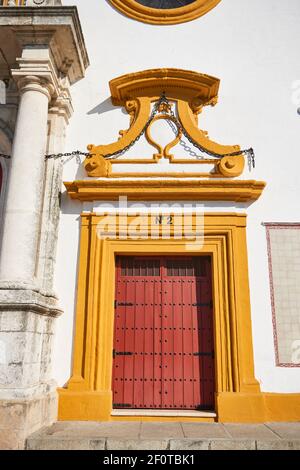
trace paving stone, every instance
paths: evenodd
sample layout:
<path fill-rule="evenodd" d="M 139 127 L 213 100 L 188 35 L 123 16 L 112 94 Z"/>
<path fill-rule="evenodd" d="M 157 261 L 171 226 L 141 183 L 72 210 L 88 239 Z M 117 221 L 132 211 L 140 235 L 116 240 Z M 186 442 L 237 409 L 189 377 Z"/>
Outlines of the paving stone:
<path fill-rule="evenodd" d="M 140 422 L 57 422 L 50 427 L 41 431 L 40 437 L 57 438 L 70 438 L 79 436 L 83 438 L 104 438 L 108 437 L 117 438 L 129 438 L 127 437 L 138 438 L 140 426 Z"/>
<path fill-rule="evenodd" d="M 60 433 L 69 432 L 78 432 L 86 430 L 92 430 L 96 429 L 104 423 L 92 421 L 56 421 L 52 426 L 45 428 L 40 431 L 42 435 L 52 435 Z"/>
<path fill-rule="evenodd" d="M 154 438 L 154 439 L 159 438 L 179 438 L 184 437 L 183 431 L 180 423 L 173 423 L 151 422 L 143 422 L 141 428 L 141 436 L 140 434 L 141 439 Z"/>
<path fill-rule="evenodd" d="M 300 422 L 289 422 L 291 423 L 283 422 L 280 422 L 276 423 L 267 423 L 267 426 L 279 436 L 283 439 L 293 440 L 294 439 L 300 439 Z"/>
<path fill-rule="evenodd" d="M 227 439 L 220 439 L 218 440 L 212 440 L 210 443 L 210 450 L 255 450 L 256 448 L 256 443 L 253 439 L 253 441 L 249 440 Z"/>
<path fill-rule="evenodd" d="M 263 424 L 224 424 L 224 427 L 229 434 L 234 438 L 245 439 L 268 439 L 276 441 L 279 437 L 271 430 Z"/>
<path fill-rule="evenodd" d="M 90 450 L 105 450 L 106 446 L 106 439 L 95 439 L 90 441 L 89 445 Z"/>
<path fill-rule="evenodd" d="M 210 441 L 208 440 L 186 439 L 176 440 L 172 439 L 171 441 L 170 439 L 170 450 L 209 450 L 209 445 Z"/>
<path fill-rule="evenodd" d="M 74 439 L 51 439 L 28 439 L 26 447 L 27 450 L 90 450 L 90 443 L 88 439 L 80 439 L 82 438 Z"/>
<path fill-rule="evenodd" d="M 113 438 L 128 439 L 128 437 L 134 439 L 139 437 L 139 435 L 141 424 L 140 422 L 109 422 L 107 423 L 99 423 L 100 425 L 98 429 L 97 428 L 97 433 L 101 434 L 104 437 L 109 438 Z"/>
<path fill-rule="evenodd" d="M 257 446 L 257 450 L 298 450 L 294 448 L 294 443 L 290 441 L 280 440 L 279 439 L 274 441 L 262 440 L 258 440 L 256 444 Z"/>
<path fill-rule="evenodd" d="M 125 440 L 107 439 L 107 450 L 166 450 L 168 447 L 168 440 L 152 440 L 148 439 L 134 440 Z"/>
<path fill-rule="evenodd" d="M 81 436 L 87 435 L 88 436 L 93 436 L 93 433 L 100 423 L 88 422 L 55 422 L 54 424 L 48 427 L 44 427 L 35 433 L 30 436 L 30 438 L 42 439 L 46 439 L 69 438 L 80 435 Z"/>
<path fill-rule="evenodd" d="M 228 438 L 229 436 L 224 428 L 222 424 L 216 423 L 182 423 L 183 432 L 186 438 L 202 438 L 206 439 L 211 438 Z"/>

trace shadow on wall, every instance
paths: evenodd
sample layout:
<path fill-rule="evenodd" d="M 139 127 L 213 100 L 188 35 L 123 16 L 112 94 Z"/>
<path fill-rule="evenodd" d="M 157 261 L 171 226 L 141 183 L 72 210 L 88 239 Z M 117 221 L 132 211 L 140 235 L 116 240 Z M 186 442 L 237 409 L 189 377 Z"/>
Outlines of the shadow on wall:
<path fill-rule="evenodd" d="M 114 106 L 111 101 L 111 99 L 110 97 L 108 98 L 89 111 L 88 110 L 87 115 L 91 115 L 96 114 L 100 115 L 105 113 L 108 112 L 116 110 L 121 110 L 123 114 L 128 115 L 128 114 L 124 108 L 122 107 Z"/>
<path fill-rule="evenodd" d="M 68 215 L 76 215 L 78 216 L 78 220 L 80 220 L 80 215 L 82 211 L 82 201 L 72 200 L 67 193 L 67 191 L 65 191 L 61 193 L 60 200 L 60 208 L 61 214 Z"/>

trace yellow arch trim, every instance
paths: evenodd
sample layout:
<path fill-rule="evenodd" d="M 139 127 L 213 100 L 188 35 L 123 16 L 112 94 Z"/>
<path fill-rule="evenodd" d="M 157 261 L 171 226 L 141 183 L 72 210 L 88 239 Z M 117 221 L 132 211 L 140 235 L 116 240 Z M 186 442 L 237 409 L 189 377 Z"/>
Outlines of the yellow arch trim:
<path fill-rule="evenodd" d="M 111 4 L 124 14 L 129 17 L 142 22 L 151 24 L 166 25 L 176 24 L 191 21 L 205 14 L 218 5 L 221 0 L 196 0 L 190 4 L 179 8 L 169 9 L 159 9 L 147 7 L 140 4 L 134 0 L 109 0 Z"/>

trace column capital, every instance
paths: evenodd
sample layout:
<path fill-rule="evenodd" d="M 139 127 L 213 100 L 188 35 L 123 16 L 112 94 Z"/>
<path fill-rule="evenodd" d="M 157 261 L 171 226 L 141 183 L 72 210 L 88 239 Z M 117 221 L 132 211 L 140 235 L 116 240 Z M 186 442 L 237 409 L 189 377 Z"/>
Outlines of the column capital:
<path fill-rule="evenodd" d="M 12 69 L 11 73 L 21 93 L 28 91 L 35 91 L 43 93 L 47 96 L 49 101 L 58 97 L 60 93 L 60 80 L 56 69 L 51 59 L 48 46 L 40 47 L 24 47 L 21 58 L 16 60 L 19 65 L 19 69 Z"/>
<path fill-rule="evenodd" d="M 49 102 L 50 102 L 55 91 L 55 88 L 51 82 L 46 80 L 45 78 L 41 78 L 37 76 L 31 75 L 17 77 L 17 84 L 20 94 L 22 94 L 28 91 L 35 91 L 43 94 L 47 97 Z"/>
<path fill-rule="evenodd" d="M 72 99 L 70 91 L 70 85 L 69 81 L 66 76 L 65 78 L 60 80 L 60 85 L 59 94 L 56 98 L 52 100 L 51 105 L 49 109 L 49 116 L 53 115 L 60 116 L 64 118 L 66 124 L 68 124 L 71 117 L 73 113 Z"/>

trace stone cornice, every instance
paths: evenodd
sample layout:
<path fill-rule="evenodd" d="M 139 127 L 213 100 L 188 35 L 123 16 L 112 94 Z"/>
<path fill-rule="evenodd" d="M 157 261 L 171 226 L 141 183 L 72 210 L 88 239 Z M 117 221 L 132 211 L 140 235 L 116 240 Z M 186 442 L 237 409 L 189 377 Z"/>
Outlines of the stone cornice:
<path fill-rule="evenodd" d="M 0 311 L 4 311 L 6 312 L 10 311 L 15 312 L 15 311 L 30 312 L 37 314 L 42 315 L 53 317 L 57 317 L 62 315 L 64 313 L 61 309 L 49 307 L 45 305 L 43 305 L 32 303 L 0 303 Z"/>
<path fill-rule="evenodd" d="M 41 289 L 36 286 L 22 282 L 0 281 L 0 311 L 30 311 L 37 314 L 51 316 L 55 317 L 61 315 L 62 311 L 59 307 L 54 293 L 42 291 Z"/>
<path fill-rule="evenodd" d="M 118 200 L 120 195 L 125 196 L 130 200 L 141 200 L 145 201 L 158 200 L 186 200 L 251 202 L 257 200 L 261 195 L 266 185 L 266 182 L 251 180 L 200 180 L 196 178 L 182 178 L 179 182 L 178 178 L 158 179 L 119 179 L 103 178 L 101 179 L 92 179 L 70 182 L 64 182 L 68 195 L 73 199 L 82 201 L 105 200 Z"/>
<path fill-rule="evenodd" d="M 77 9 L 76 7 L 50 6 L 52 7 L 10 7 L 0 8 L 0 28 L 8 28 L 18 34 L 19 38 L 23 31 L 27 44 L 39 44 L 42 38 L 50 32 L 53 37 L 50 43 L 51 50 L 54 57 L 56 66 L 59 72 L 68 76 L 71 84 L 79 80 L 84 77 L 85 71 L 89 64 L 89 60 L 86 48 Z M 20 41 L 24 44 L 24 39 Z"/>
<path fill-rule="evenodd" d="M 109 82 L 111 93 L 111 98 L 114 105 L 119 106 L 125 106 L 127 100 L 132 100 L 140 97 L 149 96 L 153 100 L 164 92 L 169 99 L 186 97 L 191 102 L 191 106 L 195 104 L 196 99 L 202 107 L 209 104 L 216 104 L 217 100 L 220 83 L 219 79 L 209 75 L 187 70 L 172 68 L 162 68 L 160 69 L 150 69 L 128 74 L 115 78 Z"/>

